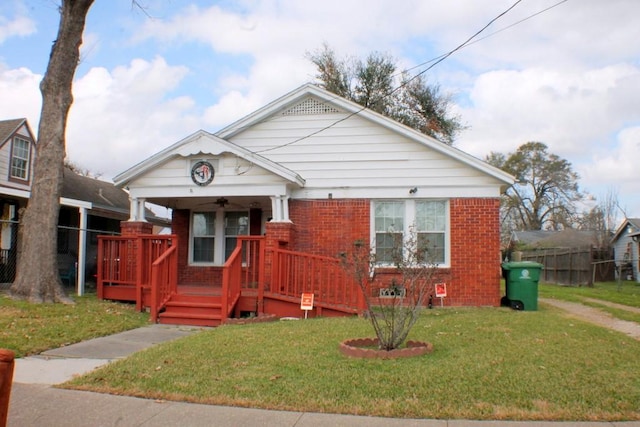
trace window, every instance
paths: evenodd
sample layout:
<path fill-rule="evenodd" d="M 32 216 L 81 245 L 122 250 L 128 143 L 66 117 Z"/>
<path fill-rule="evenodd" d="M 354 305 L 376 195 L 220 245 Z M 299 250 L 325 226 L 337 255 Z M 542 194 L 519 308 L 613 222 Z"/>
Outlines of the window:
<path fill-rule="evenodd" d="M 30 143 L 26 140 L 15 136 L 13 142 L 10 175 L 13 178 L 17 178 L 23 180 L 28 180 L 29 174 L 28 175 L 30 156 Z"/>
<path fill-rule="evenodd" d="M 417 234 L 417 243 L 420 250 L 424 250 L 425 260 L 429 263 L 443 264 L 445 261 L 445 245 L 446 223 L 446 206 L 444 201 L 415 201 L 415 211 L 416 215 L 415 222 L 415 230 Z"/>
<path fill-rule="evenodd" d="M 191 238 L 191 262 L 201 264 L 223 265 L 236 247 L 237 243 L 237 237 L 243 235 L 247 235 L 249 228 L 249 217 L 248 212 L 244 211 L 238 212 L 225 212 L 221 210 L 214 212 L 194 212 L 192 215 Z"/>
<path fill-rule="evenodd" d="M 201 262 L 212 263 L 214 262 L 215 249 L 215 228 L 216 223 L 215 220 L 216 214 L 214 212 L 193 213 L 192 235 L 193 237 L 193 243 L 192 258 L 195 263 Z"/>
<path fill-rule="evenodd" d="M 247 212 L 227 212 L 225 215 L 225 262 L 236 248 L 237 242 L 237 236 L 248 234 L 249 218 Z"/>
<path fill-rule="evenodd" d="M 376 257 L 378 263 L 385 264 L 393 264 L 394 256 L 402 256 L 402 240 L 404 228 L 404 221 L 405 209 L 404 202 L 378 202 L 375 206 L 375 235 Z M 399 250 L 400 254 L 395 254 L 394 250 Z"/>
<path fill-rule="evenodd" d="M 374 202 L 373 217 L 374 242 L 376 259 L 379 265 L 393 265 L 394 258 L 402 255 L 403 241 L 409 237 L 409 233 L 415 232 L 418 246 L 423 251 L 428 262 L 443 265 L 448 264 L 448 203 L 443 200 L 407 200 L 405 201 L 380 201 Z"/>

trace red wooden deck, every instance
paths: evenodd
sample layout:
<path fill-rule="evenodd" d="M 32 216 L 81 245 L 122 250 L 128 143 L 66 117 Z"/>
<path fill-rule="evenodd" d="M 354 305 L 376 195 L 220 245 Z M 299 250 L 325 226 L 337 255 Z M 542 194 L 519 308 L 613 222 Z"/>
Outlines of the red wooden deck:
<path fill-rule="evenodd" d="M 238 245 L 223 268 L 222 282 L 209 285 L 177 284 L 177 236 L 139 235 L 123 237 L 100 236 L 98 251 L 98 298 L 136 302 L 138 310 L 149 309 L 152 322 L 207 326 L 216 326 L 224 323 L 226 319 L 248 313 L 257 315 L 270 314 L 280 317 L 299 317 L 304 315 L 299 305 L 302 293 L 315 293 L 314 309 L 308 316 L 331 316 L 356 314 L 363 311 L 364 303 L 359 288 L 343 271 L 337 259 L 277 249 L 271 250 L 267 258 L 263 237 L 246 236 L 238 239 Z M 268 257 L 269 265 L 264 264 Z"/>

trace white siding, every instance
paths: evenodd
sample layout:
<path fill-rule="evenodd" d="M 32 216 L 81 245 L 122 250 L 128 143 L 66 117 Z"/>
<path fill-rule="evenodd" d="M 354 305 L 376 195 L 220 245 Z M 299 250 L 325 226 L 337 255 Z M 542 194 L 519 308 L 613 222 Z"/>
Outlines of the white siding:
<path fill-rule="evenodd" d="M 253 165 L 246 161 L 229 154 L 224 154 L 220 156 L 206 156 L 174 157 L 131 182 L 128 186 L 134 193 L 136 189 L 147 188 L 163 189 L 166 196 L 177 195 L 183 195 L 185 190 L 194 189 L 194 184 L 191 178 L 191 163 L 200 160 L 208 160 L 214 165 L 215 173 L 212 183 L 208 186 L 199 189 L 200 193 L 210 190 L 211 194 L 223 193 L 218 190 L 222 187 L 237 186 L 280 185 L 284 183 L 283 179 L 260 167 Z"/>
<path fill-rule="evenodd" d="M 314 190 L 373 188 L 382 189 L 420 187 L 422 196 L 431 189 L 450 188 L 454 194 L 459 189 L 475 187 L 495 187 L 495 195 L 499 195 L 499 182 L 494 178 L 455 159 L 356 115 L 344 119 L 348 114 L 331 114 L 290 116 L 276 115 L 232 137 L 231 142 L 255 152 L 300 174 L 306 181 L 305 189 L 308 194 Z"/>

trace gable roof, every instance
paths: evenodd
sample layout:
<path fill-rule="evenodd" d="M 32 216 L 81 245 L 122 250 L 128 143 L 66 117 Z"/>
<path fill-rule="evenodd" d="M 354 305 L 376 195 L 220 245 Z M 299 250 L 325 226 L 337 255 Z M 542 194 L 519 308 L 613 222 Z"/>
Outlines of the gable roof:
<path fill-rule="evenodd" d="M 313 84 L 307 83 L 215 133 L 216 137 L 227 140 L 248 128 L 263 121 L 280 111 L 292 106 L 310 96 L 314 97 L 331 106 L 349 113 L 347 117 L 340 120 L 341 122 L 353 116 L 358 115 L 394 132 L 404 136 L 446 156 L 453 158 L 463 163 L 503 182 L 505 187 L 515 182 L 515 178 L 509 174 L 471 155 L 451 146 L 447 145 L 436 139 L 417 131 L 394 120 L 363 107 L 355 102 L 350 101 Z"/>
<path fill-rule="evenodd" d="M 27 122 L 26 118 L 17 118 L 19 119 L 0 120 L 0 146 L 2 146 L 22 125 L 26 126 L 30 134 L 32 134 Z"/>
<path fill-rule="evenodd" d="M 638 231 L 640 231 L 640 218 L 625 218 L 625 219 L 618 228 L 615 233 L 612 239 L 612 243 L 619 239 L 621 235 L 627 228 L 627 226 L 631 226 L 634 230 L 632 234 L 637 234 Z"/>
<path fill-rule="evenodd" d="M 300 186 L 304 186 L 304 179 L 294 172 L 262 156 L 203 130 L 200 130 L 183 139 L 123 172 L 113 179 L 116 186 L 121 187 L 150 170 L 174 157 L 194 155 L 201 153 L 206 154 L 218 155 L 224 152 L 229 152 Z"/>
<path fill-rule="evenodd" d="M 594 246 L 598 241 L 598 232 L 591 230 L 584 230 L 567 229 L 559 231 L 544 231 L 540 230 L 524 231 L 514 231 L 512 234 L 512 242 L 519 243 L 538 248 L 571 248 L 585 246 Z"/>

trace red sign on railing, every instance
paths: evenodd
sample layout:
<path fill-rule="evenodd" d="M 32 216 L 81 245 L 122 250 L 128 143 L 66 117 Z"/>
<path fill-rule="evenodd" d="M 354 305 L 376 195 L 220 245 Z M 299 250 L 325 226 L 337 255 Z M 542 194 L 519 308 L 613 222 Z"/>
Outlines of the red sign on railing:
<path fill-rule="evenodd" d="M 313 310 L 314 294 L 312 293 L 302 293 L 301 302 L 301 306 L 300 306 L 302 310 Z"/>

